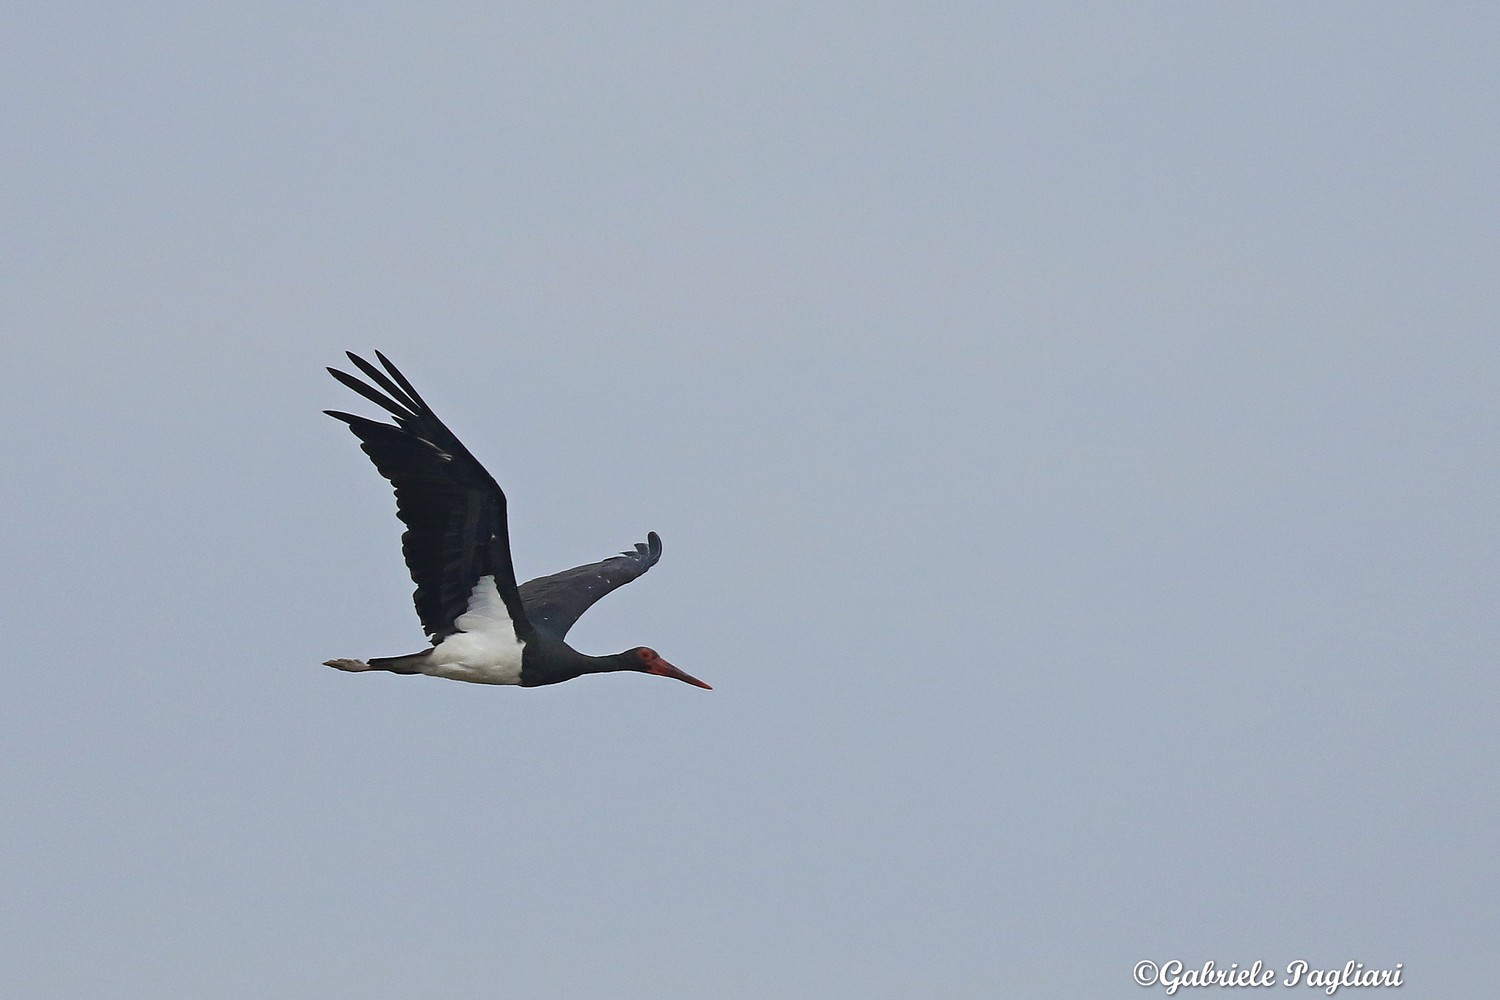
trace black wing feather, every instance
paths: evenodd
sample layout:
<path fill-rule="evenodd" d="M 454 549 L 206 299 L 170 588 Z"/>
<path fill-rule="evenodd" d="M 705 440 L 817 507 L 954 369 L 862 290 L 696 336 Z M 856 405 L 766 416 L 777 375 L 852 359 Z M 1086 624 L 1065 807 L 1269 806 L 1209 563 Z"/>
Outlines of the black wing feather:
<path fill-rule="evenodd" d="M 518 588 L 528 619 L 536 628 L 561 639 L 586 610 L 605 595 L 642 575 L 661 558 L 662 542 L 656 532 L 649 532 L 646 543 L 636 543 L 633 551 L 627 551 L 599 562 L 575 567 L 527 582 Z"/>
<path fill-rule="evenodd" d="M 400 520 L 408 527 L 402 537 L 403 555 L 416 588 L 413 598 L 422 626 L 434 643 L 455 632 L 454 620 L 465 611 L 476 581 L 492 574 L 520 638 L 527 640 L 534 634 L 517 589 L 508 539 L 507 500 L 499 485 L 427 405 L 390 361 L 377 352 L 385 373 L 351 353 L 347 356 L 375 386 L 332 368 L 327 369 L 341 383 L 395 416 L 395 425 L 337 411 L 324 412 L 348 424 L 379 471 L 394 487 Z"/>

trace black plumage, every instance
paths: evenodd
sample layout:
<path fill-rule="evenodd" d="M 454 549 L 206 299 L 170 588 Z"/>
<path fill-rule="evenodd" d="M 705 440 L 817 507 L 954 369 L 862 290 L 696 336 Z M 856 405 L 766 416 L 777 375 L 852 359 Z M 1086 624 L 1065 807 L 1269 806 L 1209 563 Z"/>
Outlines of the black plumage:
<path fill-rule="evenodd" d="M 334 378 L 394 415 L 396 426 L 331 409 L 323 412 L 348 424 L 377 468 L 395 489 L 399 518 L 408 526 L 402 537 L 403 555 L 416 588 L 413 596 L 419 619 L 434 644 L 455 631 L 453 621 L 466 610 L 472 589 L 481 577 L 492 576 L 523 642 L 532 631 L 518 593 L 508 539 L 507 500 L 499 485 L 437 416 L 395 366 L 377 350 L 376 355 L 390 377 L 351 352 L 347 357 L 386 394 L 337 369 L 327 368 Z"/>
<path fill-rule="evenodd" d="M 535 628 L 562 639 L 580 616 L 599 599 L 643 574 L 661 558 L 662 546 L 660 538 L 655 531 L 648 533 L 647 543 L 636 543 L 634 551 L 626 551 L 596 563 L 575 567 L 529 581 L 519 587 L 519 592 L 528 618 Z"/>

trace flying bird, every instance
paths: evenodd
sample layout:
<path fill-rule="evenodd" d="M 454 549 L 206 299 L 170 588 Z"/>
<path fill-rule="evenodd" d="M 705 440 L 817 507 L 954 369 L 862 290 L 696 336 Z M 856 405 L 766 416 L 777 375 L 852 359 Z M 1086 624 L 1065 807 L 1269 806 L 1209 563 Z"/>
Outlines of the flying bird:
<path fill-rule="evenodd" d="M 416 588 L 413 603 L 432 647 L 403 657 L 325 660 L 325 665 L 352 672 L 376 670 L 404 674 L 421 674 L 476 683 L 542 686 L 593 673 L 632 671 L 671 677 L 708 690 L 711 686 L 678 669 L 649 647 L 639 646 L 613 655 L 593 656 L 576 651 L 563 640 L 573 623 L 600 598 L 643 574 L 660 559 L 662 545 L 655 531 L 631 550 L 595 563 L 575 567 L 517 586 L 509 543 L 506 496 L 494 479 L 435 414 L 397 368 L 379 352 L 375 353 L 385 372 L 350 352 L 347 357 L 370 382 L 329 367 L 332 377 L 393 415 L 394 425 L 335 410 L 323 411 L 348 425 L 382 476 L 394 486 L 399 518 L 407 526 L 402 538 L 403 555 Z"/>

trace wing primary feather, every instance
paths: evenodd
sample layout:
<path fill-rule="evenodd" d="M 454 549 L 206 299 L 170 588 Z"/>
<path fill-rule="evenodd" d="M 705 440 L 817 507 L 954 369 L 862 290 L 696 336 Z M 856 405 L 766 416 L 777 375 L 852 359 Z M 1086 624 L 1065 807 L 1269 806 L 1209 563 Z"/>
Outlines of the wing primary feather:
<path fill-rule="evenodd" d="M 414 410 L 434 416 L 431 409 L 410 382 L 389 359 L 388 359 L 378 350 L 374 352 L 377 358 L 387 370 L 390 375 L 414 404 Z"/>
<path fill-rule="evenodd" d="M 405 393 L 382 372 L 374 366 L 351 352 L 347 352 L 350 359 L 363 373 L 388 394 L 395 401 L 406 407 L 408 416 L 419 415 L 427 415 L 431 412 L 425 405 L 420 405 Z"/>
<path fill-rule="evenodd" d="M 327 371 L 339 382 L 398 418 L 409 420 L 412 416 L 411 412 L 402 408 L 399 404 L 353 376 L 331 367 Z"/>

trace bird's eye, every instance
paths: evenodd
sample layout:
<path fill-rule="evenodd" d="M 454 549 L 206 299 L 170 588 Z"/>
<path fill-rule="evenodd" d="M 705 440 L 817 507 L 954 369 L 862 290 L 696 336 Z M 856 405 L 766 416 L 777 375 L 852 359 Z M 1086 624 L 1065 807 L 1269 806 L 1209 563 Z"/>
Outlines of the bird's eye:
<path fill-rule="evenodd" d="M 647 648 L 642 648 L 639 654 L 640 658 L 646 661 L 654 659 L 657 655 L 654 650 Z"/>

